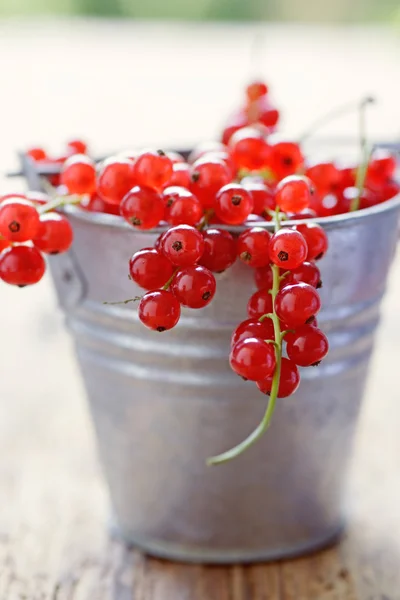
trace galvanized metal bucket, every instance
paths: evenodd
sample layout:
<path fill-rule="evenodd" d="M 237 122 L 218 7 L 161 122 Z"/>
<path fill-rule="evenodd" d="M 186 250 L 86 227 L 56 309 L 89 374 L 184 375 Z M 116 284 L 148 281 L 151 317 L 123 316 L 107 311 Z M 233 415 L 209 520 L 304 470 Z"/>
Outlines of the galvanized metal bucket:
<path fill-rule="evenodd" d="M 321 263 L 323 277 L 321 326 L 328 336 L 331 348 L 329 356 L 318 368 L 303 370 L 300 390 L 293 396 L 279 401 L 272 426 L 263 439 L 232 463 L 216 467 L 206 467 L 206 458 L 231 447 L 248 435 L 261 418 L 267 400 L 252 383 L 242 381 L 229 369 L 228 358 L 231 332 L 238 322 L 246 317 L 246 304 L 254 286 L 250 269 L 238 263 L 217 278 L 217 295 L 209 307 L 200 311 L 185 310 L 176 329 L 160 334 L 145 329 L 138 321 L 135 306 L 105 306 L 103 302 L 123 299 L 142 293 L 127 277 L 127 263 L 131 253 L 154 242 L 157 234 L 136 232 L 116 216 L 86 213 L 74 207 L 68 211 L 76 235 L 71 253 L 51 259 L 51 269 L 58 295 L 73 336 L 95 426 L 100 457 L 110 492 L 116 531 L 128 542 L 152 554 L 172 559 L 213 563 L 248 562 L 295 556 L 325 546 L 336 538 L 343 527 L 342 492 L 379 315 L 379 310 L 398 236 L 399 197 L 360 213 L 321 219 L 329 235 L 330 251 Z"/>

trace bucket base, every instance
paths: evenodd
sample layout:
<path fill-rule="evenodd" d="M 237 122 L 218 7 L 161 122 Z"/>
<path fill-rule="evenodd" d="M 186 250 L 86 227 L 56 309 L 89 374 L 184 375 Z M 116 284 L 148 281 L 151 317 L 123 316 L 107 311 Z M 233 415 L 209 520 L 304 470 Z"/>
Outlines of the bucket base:
<path fill-rule="evenodd" d="M 215 550 L 211 548 L 198 549 L 177 544 L 165 542 L 151 541 L 124 534 L 115 523 L 111 527 L 111 535 L 121 540 L 129 547 L 134 547 L 151 556 L 178 562 L 189 563 L 214 564 L 240 564 L 272 561 L 295 558 L 322 550 L 337 543 L 342 535 L 344 528 L 343 522 L 323 536 L 300 544 L 285 548 L 270 548 L 263 550 Z"/>

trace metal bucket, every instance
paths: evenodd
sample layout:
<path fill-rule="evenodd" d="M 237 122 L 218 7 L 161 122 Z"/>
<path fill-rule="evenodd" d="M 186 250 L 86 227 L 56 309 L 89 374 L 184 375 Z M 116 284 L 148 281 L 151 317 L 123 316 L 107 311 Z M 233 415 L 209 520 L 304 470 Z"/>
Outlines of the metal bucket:
<path fill-rule="evenodd" d="M 254 287 L 251 269 L 239 264 L 217 277 L 217 295 L 209 307 L 200 311 L 185 310 L 176 329 L 160 334 L 147 330 L 138 321 L 135 306 L 104 306 L 103 301 L 121 300 L 142 293 L 127 277 L 127 263 L 131 253 L 154 242 L 156 234 L 136 232 L 116 216 L 86 213 L 74 207 L 68 211 L 76 235 L 72 253 L 50 259 L 56 289 L 74 340 L 95 426 L 99 451 L 111 498 L 116 530 L 126 541 L 152 554 L 173 559 L 214 563 L 248 562 L 295 556 L 323 547 L 333 541 L 343 528 L 342 491 L 379 317 L 379 310 L 397 240 L 400 203 L 398 198 L 359 213 L 318 220 L 327 228 L 331 250 L 321 262 L 323 310 L 318 320 L 330 339 L 330 356 L 316 369 L 303 369 L 301 386 L 295 396 L 279 400 L 271 428 L 262 440 L 233 462 L 216 467 L 206 467 L 206 458 L 233 446 L 247 436 L 261 418 L 267 400 L 252 383 L 243 381 L 231 372 L 228 362 L 231 331 L 246 315 L 246 303 Z"/>

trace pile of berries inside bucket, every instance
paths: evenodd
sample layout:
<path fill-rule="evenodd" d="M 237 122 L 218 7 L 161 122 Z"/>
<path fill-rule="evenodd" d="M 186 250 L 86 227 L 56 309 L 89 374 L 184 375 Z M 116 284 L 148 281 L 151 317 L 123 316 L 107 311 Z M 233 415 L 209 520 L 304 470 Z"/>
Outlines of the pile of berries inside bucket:
<path fill-rule="evenodd" d="M 322 284 L 318 262 L 328 250 L 328 238 L 323 228 L 312 219 L 366 209 L 398 195 L 399 187 L 394 178 L 396 161 L 389 152 L 370 153 L 361 139 L 359 164 L 345 165 L 333 162 L 312 163 L 304 154 L 298 142 L 283 138 L 275 132 L 280 114 L 271 103 L 267 86 L 261 81 L 247 86 L 245 106 L 232 116 L 218 141 L 201 144 L 185 157 L 174 151 L 150 149 L 125 152 L 97 163 L 88 155 L 85 143 L 79 140 L 69 142 L 66 156 L 51 158 L 40 148 L 32 148 L 26 153 L 35 164 L 60 164 L 60 173 L 46 177 L 47 193 L 32 193 L 3 196 L 0 205 L 0 277 L 4 282 L 22 287 L 40 281 L 45 271 L 44 254 L 54 254 L 67 251 L 73 242 L 73 231 L 61 207 L 67 204 L 76 204 L 80 210 L 112 214 L 140 230 L 164 229 L 153 247 L 139 250 L 129 259 L 129 276 L 144 292 L 131 301 L 138 301 L 138 316 L 143 325 L 157 332 L 164 332 L 178 325 L 182 307 L 200 310 L 212 302 L 218 283 L 218 275 L 240 260 L 252 270 L 257 291 L 249 297 L 246 319 L 232 332 L 230 363 L 234 372 L 243 379 L 255 382 L 260 391 L 270 396 L 263 420 L 251 435 L 237 447 L 209 460 L 212 465 L 233 458 L 258 439 L 269 425 L 277 398 L 291 396 L 301 381 L 298 367 L 316 367 L 328 353 L 328 339 L 318 327 L 317 316 L 321 304 L 318 290 Z M 287 221 L 298 221 L 294 226 L 285 225 Z"/>

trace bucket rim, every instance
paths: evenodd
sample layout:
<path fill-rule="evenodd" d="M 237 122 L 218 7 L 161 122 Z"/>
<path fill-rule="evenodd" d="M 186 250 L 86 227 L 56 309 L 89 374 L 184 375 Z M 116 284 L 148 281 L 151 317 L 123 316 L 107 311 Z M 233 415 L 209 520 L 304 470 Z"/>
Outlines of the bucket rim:
<path fill-rule="evenodd" d="M 400 208 L 400 192 L 395 197 L 365 209 L 326 217 L 317 217 L 308 219 L 294 220 L 287 220 L 282 223 L 282 227 L 288 227 L 308 223 L 316 223 L 322 226 L 326 230 L 339 229 L 370 220 L 381 214 L 393 211 Z M 122 216 L 104 213 L 87 211 L 77 206 L 71 205 L 66 205 L 61 209 L 64 213 L 81 221 L 90 223 L 97 226 L 104 226 L 122 230 L 128 230 L 133 233 L 150 234 L 155 234 L 164 232 L 169 227 L 167 224 L 148 230 L 138 230 L 131 226 Z M 246 223 L 236 226 L 224 224 L 211 224 L 209 228 L 213 227 L 229 231 L 233 233 L 239 233 L 248 228 L 253 227 L 261 227 L 267 230 L 273 230 L 274 225 L 272 221 L 247 221 Z"/>

